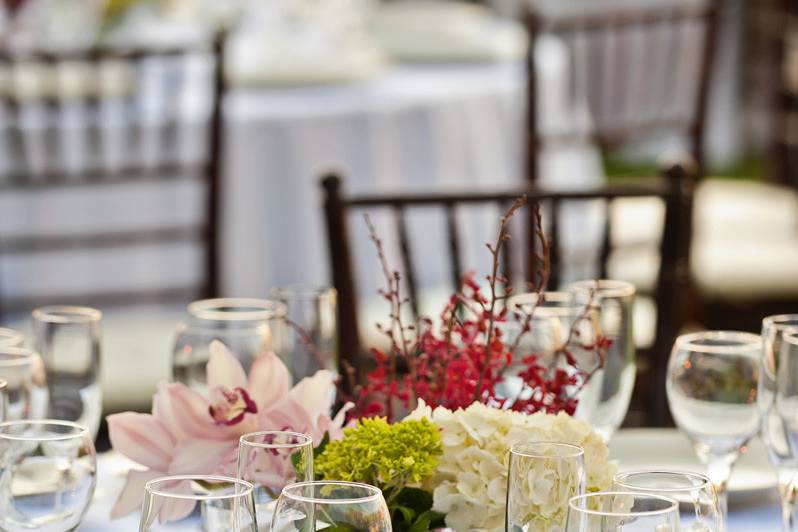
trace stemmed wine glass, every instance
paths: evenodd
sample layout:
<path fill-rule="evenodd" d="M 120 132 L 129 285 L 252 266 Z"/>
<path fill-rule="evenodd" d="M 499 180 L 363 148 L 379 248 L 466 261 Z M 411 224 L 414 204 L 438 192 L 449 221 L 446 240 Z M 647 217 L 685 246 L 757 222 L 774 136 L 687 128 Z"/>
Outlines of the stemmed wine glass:
<path fill-rule="evenodd" d="M 733 465 L 739 456 L 741 448 L 759 431 L 761 417 L 757 403 L 757 390 L 762 349 L 760 336 L 750 333 L 727 331 L 706 331 L 683 335 L 677 338 L 669 359 L 666 387 L 671 412 L 677 425 L 691 440 L 698 458 L 708 467 L 708 475 L 716 490 L 720 503 L 723 523 L 727 517 L 727 483 Z"/>
<path fill-rule="evenodd" d="M 574 497 L 570 501 L 566 528 L 566 532 L 679 532 L 679 518 L 678 503 L 673 499 L 648 493 L 626 492 L 597 492 Z"/>
<path fill-rule="evenodd" d="M 285 487 L 279 498 L 271 525 L 270 532 L 287 532 L 328 529 L 333 530 L 367 530 L 371 532 L 388 532 L 392 531 L 390 515 L 381 491 L 377 488 L 366 484 L 337 481 L 298 482 Z"/>
<path fill-rule="evenodd" d="M 768 450 L 770 460 L 777 473 L 782 510 L 782 529 L 786 532 L 798 530 L 795 525 L 796 493 L 798 489 L 798 416 L 798 383 L 792 380 L 798 378 L 798 315 L 779 315 L 767 317 L 763 321 L 762 337 L 763 343 L 762 370 L 760 374 L 758 400 L 762 416 L 762 436 Z"/>
<path fill-rule="evenodd" d="M 96 455 L 92 436 L 86 428 L 72 422 L 53 420 L 23 420 L 0 423 L 0 530 L 11 532 L 21 532 L 33 530 L 73 530 L 77 528 L 90 504 L 96 484 Z"/>

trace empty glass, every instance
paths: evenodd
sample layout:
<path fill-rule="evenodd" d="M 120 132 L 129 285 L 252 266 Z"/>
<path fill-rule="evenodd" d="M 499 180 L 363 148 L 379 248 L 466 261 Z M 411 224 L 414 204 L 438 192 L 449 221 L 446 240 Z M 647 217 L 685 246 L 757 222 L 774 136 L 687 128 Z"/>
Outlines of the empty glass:
<path fill-rule="evenodd" d="M 782 507 L 783 531 L 798 530 L 795 523 L 796 495 L 798 491 L 798 449 L 794 448 L 793 436 L 788 429 L 790 425 L 784 418 L 785 405 L 790 403 L 789 391 L 778 390 L 777 377 L 782 355 L 788 360 L 793 355 L 794 348 L 788 343 L 783 342 L 784 334 L 792 338 L 792 331 L 798 330 L 798 314 L 769 316 L 763 320 L 762 333 L 763 348 L 762 369 L 759 382 L 758 399 L 761 415 L 763 416 L 761 434 L 769 453 L 770 460 L 777 473 Z M 777 405 L 776 398 L 780 400 Z"/>
<path fill-rule="evenodd" d="M 757 403 L 757 390 L 762 349 L 760 336 L 742 332 L 720 331 L 708 331 L 684 335 L 677 338 L 669 359 L 666 387 L 671 412 L 677 425 L 691 440 L 698 458 L 708 467 L 708 475 L 717 491 L 724 522 L 727 514 L 727 497 L 726 486 L 733 464 L 739 456 L 741 449 L 760 428 L 760 415 Z"/>
<path fill-rule="evenodd" d="M 49 306 L 35 309 L 32 314 L 35 348 L 43 358 L 47 374 L 47 383 L 49 394 L 48 418 L 73 421 L 88 428 L 92 435 L 96 438 L 102 415 L 102 394 L 100 386 L 101 332 L 102 313 L 94 308 L 73 306 Z"/>
<path fill-rule="evenodd" d="M 258 532 L 253 499 L 253 485 L 242 480 L 219 476 L 207 476 L 177 475 L 151 480 L 146 484 L 139 529 L 140 532 L 198 531 L 209 532 Z"/>
<path fill-rule="evenodd" d="M 271 521 L 278 497 L 285 486 L 297 482 L 313 481 L 313 447 L 311 437 L 301 433 L 282 431 L 264 431 L 244 435 L 240 438 L 237 477 L 255 485 L 254 497 L 259 525 L 263 530 L 267 528 Z"/>
<path fill-rule="evenodd" d="M 22 347 L 24 343 L 24 335 L 19 331 L 10 328 L 0 327 L 0 347 Z"/>
<path fill-rule="evenodd" d="M 39 355 L 31 350 L 17 347 L 0 347 L 0 376 L 6 383 L 6 397 L 7 401 L 6 410 L 7 420 L 39 419 L 46 415 L 47 401 L 46 375 L 44 365 Z"/>
<path fill-rule="evenodd" d="M 335 350 L 337 340 L 336 335 L 336 292 L 334 288 L 302 285 L 290 285 L 272 289 L 272 296 L 286 306 L 288 318 L 291 322 L 287 329 L 287 354 L 288 365 L 295 381 L 314 374 L 319 369 L 337 370 L 337 360 Z"/>
<path fill-rule="evenodd" d="M 635 294 L 635 287 L 630 283 L 612 280 L 586 280 L 570 284 L 569 289 L 574 295 L 576 304 L 581 307 L 589 304 L 597 314 L 598 330 L 602 336 L 610 340 L 611 344 L 607 351 L 603 369 L 595 373 L 588 384 L 583 388 L 579 396 L 579 402 L 583 405 L 576 415 L 592 425 L 605 441 L 609 441 L 612 435 L 621 425 L 628 410 L 634 386 L 636 371 L 635 361 L 636 353 L 634 340 L 633 317 Z"/>
<path fill-rule="evenodd" d="M 665 497 L 646 493 L 626 492 L 598 492 L 575 497 L 570 500 L 566 530 L 568 532 L 679 532 L 679 517 L 678 504 L 675 500 Z"/>
<path fill-rule="evenodd" d="M 46 420 L 30 421 L 11 421 L 0 423 L 0 530 L 11 532 L 33 531 L 73 531 L 80 523 L 91 502 L 96 482 L 96 457 L 92 436 L 86 428 L 68 421 Z"/>
<path fill-rule="evenodd" d="M 376 487 L 365 484 L 335 481 L 320 481 L 318 482 L 305 482 L 289 485 L 284 488 L 279 498 L 270 530 L 274 532 L 314 531 L 323 529 L 336 530 L 367 530 L 371 532 L 388 532 L 392 531 L 390 515 L 381 491 Z"/>
<path fill-rule="evenodd" d="M 271 350 L 283 358 L 285 352 L 286 307 L 282 303 L 263 299 L 233 298 L 194 301 L 187 306 L 188 316 L 186 322 L 179 325 L 173 353 L 173 379 L 203 393 L 207 391 L 206 365 L 209 357 L 209 346 L 213 340 L 221 340 L 240 361 L 247 373 L 255 357 Z"/>
<path fill-rule="evenodd" d="M 679 503 L 680 515 L 680 522 L 683 530 L 697 532 L 722 532 L 720 509 L 716 493 L 708 477 L 696 473 L 664 470 L 654 470 L 650 471 L 634 471 L 615 474 L 613 489 L 617 491 L 624 491 L 655 494 L 673 499 Z"/>
<path fill-rule="evenodd" d="M 506 515 L 506 530 L 563 530 L 567 516 L 569 500 L 573 497 L 584 493 L 585 471 L 584 466 L 584 450 L 576 445 L 552 442 L 518 443 L 511 447 L 509 464 Z"/>

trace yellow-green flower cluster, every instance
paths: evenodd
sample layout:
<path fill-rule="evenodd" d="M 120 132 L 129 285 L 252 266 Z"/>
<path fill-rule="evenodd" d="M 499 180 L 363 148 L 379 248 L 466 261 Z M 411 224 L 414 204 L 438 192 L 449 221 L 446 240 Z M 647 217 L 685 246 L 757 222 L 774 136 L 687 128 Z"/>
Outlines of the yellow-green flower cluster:
<path fill-rule="evenodd" d="M 437 458 L 443 451 L 438 428 L 429 419 L 411 420 L 390 424 L 383 418 L 361 419 L 356 427 L 345 429 L 343 439 L 329 442 L 314 463 L 315 468 L 325 479 L 363 482 L 377 486 L 387 492 L 418 485 L 435 472 L 438 462 Z"/>

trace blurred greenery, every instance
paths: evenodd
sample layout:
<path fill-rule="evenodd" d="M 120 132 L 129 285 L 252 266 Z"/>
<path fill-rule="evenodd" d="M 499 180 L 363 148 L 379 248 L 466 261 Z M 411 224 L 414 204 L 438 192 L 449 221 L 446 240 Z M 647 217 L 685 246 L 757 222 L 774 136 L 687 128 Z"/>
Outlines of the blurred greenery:
<path fill-rule="evenodd" d="M 759 154 L 749 154 L 733 164 L 723 167 L 710 167 L 707 173 L 708 177 L 735 179 L 762 180 L 765 175 L 765 159 Z M 611 156 L 607 156 L 604 160 L 604 171 L 610 181 L 615 179 L 620 180 L 638 176 L 652 176 L 657 174 L 656 160 L 634 161 Z"/>

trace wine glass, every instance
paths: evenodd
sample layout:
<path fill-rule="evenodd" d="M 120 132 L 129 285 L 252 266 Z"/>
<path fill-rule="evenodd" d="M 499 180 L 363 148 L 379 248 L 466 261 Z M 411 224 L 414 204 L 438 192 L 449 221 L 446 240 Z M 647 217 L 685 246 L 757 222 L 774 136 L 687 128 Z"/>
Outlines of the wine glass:
<path fill-rule="evenodd" d="M 161 532 L 193 530 L 207 532 L 258 532 L 253 496 L 253 485 L 245 481 L 228 477 L 201 475 L 175 475 L 152 480 L 146 483 L 139 532 Z"/>
<path fill-rule="evenodd" d="M 510 454 L 506 511 L 506 530 L 511 531 L 518 530 L 563 529 L 568 511 L 568 503 L 571 498 L 584 493 L 585 472 L 584 459 L 584 450 L 576 445 L 552 442 L 518 443 L 511 447 Z"/>
<path fill-rule="evenodd" d="M 392 531 L 390 515 L 381 491 L 377 488 L 366 484 L 337 481 L 298 482 L 285 487 L 278 500 L 270 530 L 274 532 L 287 532 L 328 529 L 333 530 L 367 530 L 371 532 L 388 532 Z"/>
<path fill-rule="evenodd" d="M 46 368 L 49 397 L 48 417 L 74 421 L 88 428 L 93 436 L 97 436 L 102 412 L 102 394 L 100 386 L 101 332 L 102 313 L 94 308 L 73 306 L 48 306 L 35 309 L 32 314 L 32 318 L 36 350 L 41 354 Z"/>
<path fill-rule="evenodd" d="M 673 499 L 648 493 L 626 492 L 597 492 L 574 497 L 570 500 L 566 528 L 566 532 L 679 532 L 679 518 L 678 503 Z"/>
<path fill-rule="evenodd" d="M 669 359 L 666 386 L 669 405 L 677 426 L 692 440 L 697 457 L 708 467 L 708 475 L 717 491 L 724 524 L 727 516 L 727 495 L 726 486 L 733 464 L 739 456 L 741 448 L 759 431 L 761 417 L 757 404 L 757 390 L 762 349 L 760 336 L 750 333 L 727 331 L 707 331 L 683 335 L 677 338 Z"/>
<path fill-rule="evenodd" d="M 225 344 L 238 359 L 247 373 L 254 359 L 266 351 L 273 351 L 279 355 L 284 355 L 286 307 L 282 303 L 264 299 L 238 298 L 222 298 L 194 301 L 187 306 L 187 322 L 179 324 L 173 354 L 173 379 L 205 394 L 207 384 L 206 367 L 209 357 L 209 346 L 215 339 Z"/>
<path fill-rule="evenodd" d="M 14 347 L 0 347 L 0 378 L 6 382 L 6 412 L 7 420 L 37 419 L 45 416 L 47 405 L 47 398 L 46 377 L 43 363 L 38 354 L 29 349 Z"/>
<path fill-rule="evenodd" d="M 0 327 L 0 347 L 23 347 L 24 341 L 24 336 L 21 332 L 14 329 L 4 327 Z"/>
<path fill-rule="evenodd" d="M 25 420 L 0 422 L 0 529 L 9 532 L 20 532 L 34 530 L 54 530 L 63 531 L 74 530 L 80 523 L 89 506 L 95 489 L 97 465 L 92 436 L 87 429 L 75 423 L 57 420 Z"/>
<path fill-rule="evenodd" d="M 612 280 L 586 280 L 572 283 L 568 288 L 574 295 L 577 305 L 583 307 L 588 304 L 597 314 L 598 332 L 612 343 L 607 350 L 603 368 L 595 373 L 579 395 L 579 401 L 584 406 L 576 415 L 591 424 L 607 443 L 622 423 L 628 410 L 635 382 L 636 368 L 635 364 L 636 352 L 634 340 L 633 315 L 635 295 L 635 286 L 627 282 Z"/>
<path fill-rule="evenodd" d="M 681 526 L 687 530 L 699 532 L 722 532 L 719 502 L 714 488 L 708 477 L 697 473 L 676 471 L 659 470 L 619 472 L 614 476 L 613 490 L 655 494 L 676 500 L 679 504 Z"/>
<path fill-rule="evenodd" d="M 255 486 L 254 497 L 259 526 L 264 529 L 270 524 L 279 494 L 286 485 L 294 483 L 313 480 L 313 444 L 310 436 L 294 432 L 280 431 L 264 431 L 242 435 L 239 444 L 237 475 L 240 479 L 250 482 Z"/>
<path fill-rule="evenodd" d="M 290 363 L 289 368 L 295 380 L 310 376 L 320 369 L 337 371 L 336 344 L 336 302 L 337 294 L 335 288 L 304 285 L 287 285 L 287 286 L 272 288 L 271 295 L 286 306 L 288 318 L 291 322 L 287 330 L 287 359 Z"/>

